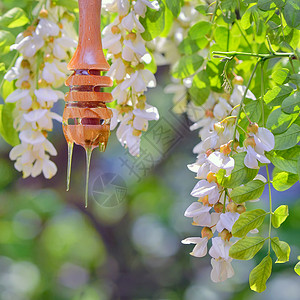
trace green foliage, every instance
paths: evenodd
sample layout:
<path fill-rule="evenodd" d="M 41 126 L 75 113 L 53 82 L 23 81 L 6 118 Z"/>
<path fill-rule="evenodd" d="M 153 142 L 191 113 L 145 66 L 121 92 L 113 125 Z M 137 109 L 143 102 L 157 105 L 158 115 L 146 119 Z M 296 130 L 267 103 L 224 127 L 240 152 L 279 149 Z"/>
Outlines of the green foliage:
<path fill-rule="evenodd" d="M 266 283 L 271 274 L 272 268 L 272 260 L 268 254 L 251 272 L 249 277 L 249 281 L 250 287 L 252 290 L 260 293 L 264 291 L 266 288 Z"/>
<path fill-rule="evenodd" d="M 6 142 L 12 146 L 19 144 L 19 139 L 18 134 L 16 130 L 13 125 L 14 118 L 13 117 L 13 111 L 15 107 L 15 104 L 9 103 L 0 105 L 0 132 L 1 136 L 5 139 Z"/>
<path fill-rule="evenodd" d="M 297 92 L 288 97 L 282 102 L 282 106 L 281 106 L 284 113 L 290 114 L 295 113 L 300 111 L 300 92 Z"/>
<path fill-rule="evenodd" d="M 281 85 L 287 83 L 290 74 L 288 69 L 284 68 L 280 69 L 279 69 L 272 73 L 272 78 L 275 82 L 276 84 Z"/>
<path fill-rule="evenodd" d="M 7 31 L 1 30 L 0 31 L 0 55 L 2 55 L 7 54 L 10 50 L 10 46 L 14 43 L 15 39 L 16 38 L 12 35 L 13 34 Z"/>
<path fill-rule="evenodd" d="M 194 76 L 192 86 L 189 90 L 189 93 L 191 96 L 192 101 L 197 105 L 201 105 L 205 102 L 208 97 L 210 93 L 210 87 L 209 85 L 210 83 L 205 71 L 203 70 L 202 70 Z"/>
<path fill-rule="evenodd" d="M 244 164 L 244 160 L 246 153 L 238 153 L 233 155 L 233 157 L 235 161 L 234 169 L 232 171 L 230 176 L 226 177 L 225 174 L 225 170 L 221 169 L 217 174 L 217 179 L 219 184 L 227 188 L 235 188 L 241 185 L 241 184 L 245 184 L 252 180 L 257 175 L 258 171 L 258 170 L 254 169 L 250 169 L 245 166 Z"/>
<path fill-rule="evenodd" d="M 273 227 L 278 228 L 279 228 L 281 224 L 285 221 L 289 214 L 288 211 L 288 206 L 286 205 L 281 205 L 272 213 L 272 217 L 271 219 Z"/>
<path fill-rule="evenodd" d="M 165 2 L 163 1 L 159 1 L 159 5 L 160 7 L 159 11 L 156 11 L 151 9 L 147 9 L 145 16 L 145 18 L 140 17 L 140 21 L 143 26 L 145 30 L 142 34 L 143 39 L 147 41 L 150 41 L 162 33 L 165 27 L 165 19 L 166 15 L 165 10 Z"/>
<path fill-rule="evenodd" d="M 272 183 L 274 188 L 278 191 L 284 191 L 288 189 L 295 184 L 298 180 L 298 175 L 283 171 L 275 167 L 273 171 L 273 179 Z"/>
<path fill-rule="evenodd" d="M 280 241 L 278 237 L 275 237 L 271 239 L 271 244 L 272 248 L 275 253 L 277 257 L 277 261 L 274 263 L 284 263 L 289 261 L 290 252 L 290 248 L 288 244 L 286 242 Z"/>
<path fill-rule="evenodd" d="M 234 188 L 231 193 L 230 196 L 233 201 L 237 203 L 242 203 L 250 200 L 254 200 L 259 198 L 262 194 L 265 186 L 265 184 L 263 181 L 259 180 L 256 179 L 245 184 L 245 185 Z"/>
<path fill-rule="evenodd" d="M 265 95 L 264 98 L 264 100 L 268 106 L 274 106 L 281 105 L 282 101 L 288 96 L 290 95 L 293 90 L 293 88 L 292 87 L 283 85 L 284 86 L 276 86 L 268 91 Z"/>
<path fill-rule="evenodd" d="M 295 265 L 294 270 L 300 277 L 300 262 L 299 262 Z"/>
<path fill-rule="evenodd" d="M 196 53 L 188 56 L 184 56 L 174 65 L 173 72 L 173 76 L 176 78 L 182 78 L 182 79 L 190 76 L 194 74 L 200 68 L 203 63 L 204 59 Z"/>
<path fill-rule="evenodd" d="M 0 16 L 0 26 L 10 28 L 14 28 L 23 26 L 30 22 L 24 10 L 18 7 L 15 7 L 5 13 L 4 15 Z"/>
<path fill-rule="evenodd" d="M 178 17 L 178 16 L 180 12 L 181 0 L 166 0 L 166 5 L 172 13 L 175 18 Z"/>
<path fill-rule="evenodd" d="M 244 237 L 232 245 L 229 252 L 230 257 L 241 260 L 249 260 L 253 258 L 256 254 L 263 246 L 264 243 L 266 239 L 262 237 Z"/>
<path fill-rule="evenodd" d="M 285 19 L 288 26 L 299 29 L 300 21 L 300 4 L 298 0 L 288 0 L 285 5 L 284 8 L 283 14 Z"/>
<path fill-rule="evenodd" d="M 232 231 L 233 236 L 238 237 L 243 237 L 247 235 L 249 231 L 250 231 L 259 227 L 263 222 L 267 214 L 264 210 L 260 209 L 255 209 L 255 210 L 245 212 L 245 213 L 241 214 L 239 218 L 235 223 L 233 226 Z"/>
<path fill-rule="evenodd" d="M 300 140 L 300 126 L 296 124 L 292 124 L 285 132 L 277 135 L 275 135 L 275 150 L 285 150 L 294 147 Z"/>

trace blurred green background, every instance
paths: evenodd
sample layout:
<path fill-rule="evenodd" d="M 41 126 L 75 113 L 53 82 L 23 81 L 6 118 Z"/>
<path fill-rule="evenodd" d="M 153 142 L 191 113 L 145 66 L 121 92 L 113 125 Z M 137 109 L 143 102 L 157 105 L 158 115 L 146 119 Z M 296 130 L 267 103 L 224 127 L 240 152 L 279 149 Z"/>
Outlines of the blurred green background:
<path fill-rule="evenodd" d="M 274 207 L 287 202 L 290 207 L 290 216 L 275 234 L 292 246 L 291 263 L 275 265 L 273 273 L 267 285 L 269 289 L 260 295 L 250 292 L 248 285 L 248 274 L 254 266 L 254 261 L 237 261 L 233 263 L 237 275 L 223 283 L 215 284 L 210 281 L 210 258 L 197 259 L 188 255 L 193 245 L 183 246 L 180 242 L 183 238 L 200 234 L 200 229 L 192 226 L 183 213 L 193 199 L 189 194 L 196 182 L 193 174 L 185 166 L 195 160 L 192 149 L 198 141 L 197 133 L 188 131 L 189 123 L 185 116 L 178 116 L 172 112 L 172 96 L 163 93 L 163 88 L 168 82 L 168 68 L 159 68 L 157 77 L 159 85 L 147 93 L 149 103 L 158 107 L 161 117 L 159 121 L 151 123 L 148 131 L 142 138 L 141 157 L 133 158 L 121 146 L 112 131 L 107 151 L 103 154 L 95 150 L 92 157 L 89 203 L 89 207 L 84 209 L 84 181 L 85 171 L 84 150 L 75 146 L 70 191 L 65 193 L 67 149 L 60 124 L 56 123 L 50 138 L 58 150 L 58 156 L 53 159 L 58 167 L 58 174 L 51 180 L 46 180 L 42 177 L 23 179 L 7 156 L 11 148 L 1 139 L 0 178 L 0 300 L 12 299 L 16 300 L 31 299 L 118 300 L 177 300 L 228 299 L 299 299 L 299 278 L 292 270 L 299 254 L 300 207 L 298 182 L 292 189 L 284 193 L 273 191 Z M 262 208 L 267 206 L 267 197 L 263 196 L 259 204 Z M 63 105 L 62 101 L 54 107 L 58 113 L 62 113 Z"/>

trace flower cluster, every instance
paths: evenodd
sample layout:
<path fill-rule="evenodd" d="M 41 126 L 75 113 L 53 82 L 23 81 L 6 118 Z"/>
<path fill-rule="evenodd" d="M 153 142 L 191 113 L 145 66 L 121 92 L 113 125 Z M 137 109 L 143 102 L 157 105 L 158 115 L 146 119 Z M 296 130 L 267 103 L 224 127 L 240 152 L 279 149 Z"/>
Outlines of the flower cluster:
<path fill-rule="evenodd" d="M 181 55 L 178 49 L 179 44 L 187 37 L 189 29 L 199 20 L 199 14 L 195 7 L 197 5 L 196 1 L 185 1 L 182 7 L 178 18 L 174 19 L 172 27 L 167 37 L 158 37 L 151 43 L 153 44 L 149 46 L 154 49 L 154 55 L 157 65 L 170 65 L 171 69 L 180 58 Z M 191 87 L 192 82 L 191 78 L 186 78 L 182 80 L 175 78 L 171 76 L 172 83 L 168 84 L 163 91 L 168 94 L 174 94 L 173 99 L 173 111 L 178 114 L 186 112 L 187 100 L 187 89 Z M 202 56 L 205 56 L 202 50 Z"/>
<path fill-rule="evenodd" d="M 115 0 L 111 3 L 104 7 L 111 13 L 118 13 L 118 15 L 111 24 L 105 27 L 103 31 L 103 47 L 108 49 L 108 56 L 112 61 L 111 67 L 107 75 L 115 79 L 117 84 L 111 93 L 116 101 L 117 99 L 117 107 L 112 109 L 113 113 L 113 117 L 111 123 L 112 130 L 118 126 L 117 132 L 117 136 L 121 144 L 128 148 L 130 154 L 134 156 L 139 155 L 140 149 L 140 140 L 142 132 L 147 130 L 149 120 L 158 120 L 159 116 L 158 112 L 156 108 L 146 103 L 146 97 L 144 94 L 148 88 L 156 86 L 156 80 L 153 74 L 149 70 L 145 69 L 145 61 L 148 61 L 151 56 L 147 51 L 145 46 L 146 42 L 141 35 L 145 30 L 138 17 L 145 17 L 147 7 L 158 11 L 159 7 L 156 1 L 152 2 L 145 0 L 128 1 L 130 0 L 121 1 Z"/>
<path fill-rule="evenodd" d="M 75 47 L 77 42 L 70 36 L 75 37 L 72 29 L 73 17 L 64 9 L 60 7 L 48 4 L 38 12 L 38 16 L 34 23 L 17 36 L 15 44 L 11 46 L 11 50 L 17 50 L 20 54 L 14 66 L 8 72 L 5 76 L 5 79 L 11 81 L 15 80 L 16 89 L 6 98 L 6 103 L 16 103 L 14 114 L 14 127 L 19 132 L 20 144 L 16 146 L 10 151 L 10 160 L 16 160 L 15 167 L 18 171 L 23 172 L 23 178 L 30 176 L 35 177 L 42 173 L 46 178 L 50 178 L 55 175 L 57 168 L 55 164 L 50 160 L 50 155 L 57 155 L 56 150 L 52 144 L 47 138 L 48 132 L 52 130 L 53 126 L 53 119 L 61 122 L 61 116 L 51 111 L 54 104 L 59 99 L 63 98 L 63 93 L 53 88 L 59 88 L 64 82 L 68 71 L 66 62 L 70 57 L 70 48 Z"/>
<path fill-rule="evenodd" d="M 234 168 L 235 161 L 231 156 L 232 152 L 247 151 L 244 163 L 249 168 L 258 168 L 257 160 L 263 163 L 269 163 L 268 159 L 264 156 L 264 152 L 274 149 L 274 137 L 270 131 L 259 126 L 255 123 L 250 123 L 247 133 L 248 137 L 244 140 L 244 147 L 239 147 L 239 135 L 235 128 L 239 106 L 245 92 L 246 86 L 239 84 L 234 87 L 232 94 L 226 94 L 220 95 L 212 93 L 202 107 L 195 106 L 191 101 L 188 105 L 187 112 L 190 120 L 195 123 L 189 128 L 193 130 L 200 129 L 199 134 L 201 142 L 195 146 L 193 150 L 197 155 L 197 160 L 194 164 L 188 165 L 189 169 L 197 174 L 195 178 L 199 180 L 190 194 L 198 199 L 189 206 L 185 212 L 185 216 L 193 219 L 193 225 L 202 226 L 201 237 L 193 237 L 183 240 L 183 244 L 196 244 L 190 255 L 203 258 L 207 253 L 207 245 L 210 238 L 213 242 L 209 251 L 212 266 L 211 279 L 215 282 L 223 281 L 233 276 L 234 271 L 231 265 L 232 259 L 229 255 L 229 250 L 232 244 L 232 227 L 241 214 L 245 212 L 246 208 L 244 203 L 238 205 L 232 201 L 229 195 L 231 190 L 223 187 L 218 183 L 216 175 L 220 169 L 225 170 L 225 176 L 229 176 Z M 245 97 L 256 101 L 254 94 L 248 90 Z M 257 178 L 263 178 L 260 174 Z"/>

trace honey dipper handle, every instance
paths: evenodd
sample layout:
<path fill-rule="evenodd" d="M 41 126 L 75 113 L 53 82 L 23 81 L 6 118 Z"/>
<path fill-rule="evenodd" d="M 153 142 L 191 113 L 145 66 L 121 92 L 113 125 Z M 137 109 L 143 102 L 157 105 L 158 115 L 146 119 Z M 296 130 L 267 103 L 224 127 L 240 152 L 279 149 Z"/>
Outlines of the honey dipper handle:
<path fill-rule="evenodd" d="M 68 70 L 83 69 L 87 69 L 108 70 L 109 66 L 104 56 L 102 48 L 101 35 L 100 25 L 101 23 L 101 0 L 78 0 L 79 6 L 79 39 L 77 48 L 71 60 L 68 65 Z"/>

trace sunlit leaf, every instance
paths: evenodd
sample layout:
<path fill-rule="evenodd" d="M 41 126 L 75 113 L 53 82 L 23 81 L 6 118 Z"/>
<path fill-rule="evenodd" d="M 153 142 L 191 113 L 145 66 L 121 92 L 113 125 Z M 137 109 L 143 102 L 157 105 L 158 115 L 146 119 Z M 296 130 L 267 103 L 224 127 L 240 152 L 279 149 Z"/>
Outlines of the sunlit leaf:
<path fill-rule="evenodd" d="M 298 180 L 298 175 L 287 172 L 280 170 L 275 167 L 273 171 L 273 179 L 272 183 L 274 188 L 279 191 L 284 191 L 288 189 L 294 185 Z"/>
<path fill-rule="evenodd" d="M 271 239 L 271 244 L 272 248 L 275 253 L 277 257 L 277 261 L 274 263 L 284 263 L 288 261 L 289 261 L 290 252 L 290 248 L 288 244 L 286 242 L 280 241 L 278 237 L 275 237 Z"/>
<path fill-rule="evenodd" d="M 285 221 L 289 214 L 288 210 L 288 206 L 286 205 L 281 205 L 273 212 L 271 220 L 272 222 L 273 227 L 278 228 L 279 228 L 281 224 Z"/>

